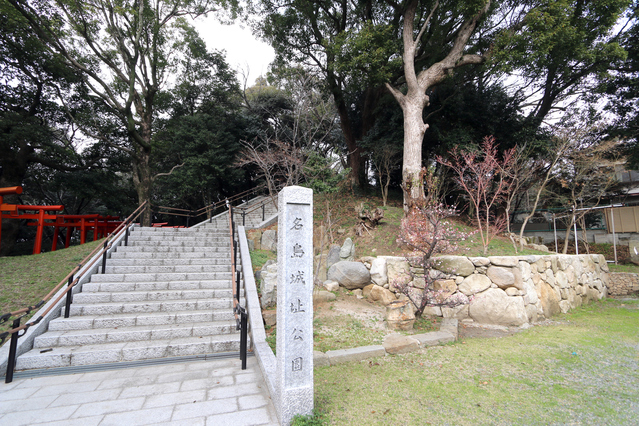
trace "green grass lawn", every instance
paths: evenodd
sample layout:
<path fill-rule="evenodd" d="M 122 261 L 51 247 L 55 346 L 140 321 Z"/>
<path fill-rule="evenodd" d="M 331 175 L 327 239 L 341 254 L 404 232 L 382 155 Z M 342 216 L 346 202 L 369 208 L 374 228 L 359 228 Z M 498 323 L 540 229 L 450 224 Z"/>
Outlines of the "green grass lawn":
<path fill-rule="evenodd" d="M 33 255 L 5 257 L 0 258 L 0 313 L 2 314 L 35 304 L 39 301 L 53 288 L 98 245 L 104 240 L 100 240 L 82 245 L 74 246 L 61 250 Z M 7 328 L 7 324 L 1 324 L 0 332 Z"/>
<path fill-rule="evenodd" d="M 566 424 L 627 425 L 636 424 L 639 412 L 639 301 L 626 302 L 604 300 L 555 318 L 552 325 L 538 326 L 510 337 L 486 339 L 471 339 L 453 344 L 425 349 L 419 352 L 315 369 L 315 405 L 329 423 L 336 425 L 473 425 L 494 424 L 501 425 Z"/>

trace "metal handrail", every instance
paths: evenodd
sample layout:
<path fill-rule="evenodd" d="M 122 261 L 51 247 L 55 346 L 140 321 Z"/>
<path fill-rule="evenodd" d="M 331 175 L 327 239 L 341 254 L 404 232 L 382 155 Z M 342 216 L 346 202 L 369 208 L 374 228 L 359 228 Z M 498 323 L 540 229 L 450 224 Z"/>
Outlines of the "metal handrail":
<path fill-rule="evenodd" d="M 229 203 L 229 217 L 230 239 L 230 246 L 232 258 L 231 262 L 232 284 L 233 307 L 233 311 L 236 321 L 236 330 L 240 330 L 240 357 L 242 364 L 242 370 L 246 370 L 247 354 L 248 318 L 247 310 L 241 304 L 239 300 L 240 288 L 240 272 L 237 268 L 237 262 L 238 246 L 235 242 L 235 228 L 233 218 L 233 206 Z"/>
<path fill-rule="evenodd" d="M 25 331 L 30 327 L 38 324 L 57 304 L 65 295 L 67 298 L 65 315 L 68 319 L 69 310 L 72 298 L 72 288 L 79 282 L 79 278 L 73 276 L 84 267 L 90 268 L 96 263 L 99 258 L 96 254 L 102 254 L 102 272 L 104 274 L 106 258 L 106 253 L 111 246 L 110 242 L 114 239 L 120 236 L 121 232 L 126 232 L 125 241 L 128 240 L 129 225 L 141 215 L 148 202 L 145 201 L 126 219 L 111 233 L 107 236 L 101 250 L 99 245 L 88 255 L 57 285 L 39 302 L 35 305 L 26 307 L 0 316 L 0 323 L 6 322 L 14 316 L 21 315 L 13 321 L 12 328 L 0 334 L 0 342 L 4 342 L 9 335 L 11 335 L 10 350 L 5 383 L 8 383 L 12 381 L 15 362 L 15 353 L 17 345 L 17 338 L 22 337 L 18 332 Z M 67 287 L 55 300 L 36 320 L 20 325 L 20 320 L 32 311 L 41 307 L 66 283 Z M 92 262 L 87 263 L 92 257 L 96 257 Z"/>

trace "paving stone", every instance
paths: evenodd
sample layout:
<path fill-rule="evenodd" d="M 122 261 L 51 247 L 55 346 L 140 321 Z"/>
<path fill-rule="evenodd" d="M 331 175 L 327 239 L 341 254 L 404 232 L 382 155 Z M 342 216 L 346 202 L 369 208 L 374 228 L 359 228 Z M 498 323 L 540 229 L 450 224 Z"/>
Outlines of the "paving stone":
<path fill-rule="evenodd" d="M 106 415 L 100 425 L 103 426 L 118 426 L 125 425 L 129 426 L 146 425 L 159 422 L 165 422 L 170 420 L 173 413 L 173 406 L 169 407 L 157 408 L 142 410 L 137 410 L 111 414 Z"/>

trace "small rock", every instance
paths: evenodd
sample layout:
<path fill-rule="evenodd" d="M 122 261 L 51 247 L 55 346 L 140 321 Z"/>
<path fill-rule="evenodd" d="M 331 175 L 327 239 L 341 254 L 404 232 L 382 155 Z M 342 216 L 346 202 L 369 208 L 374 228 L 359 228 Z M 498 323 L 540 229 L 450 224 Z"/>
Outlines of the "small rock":
<path fill-rule="evenodd" d="M 277 319 L 277 311 L 275 310 L 262 310 L 262 315 L 264 322 L 265 325 L 271 327 L 276 325 Z"/>
<path fill-rule="evenodd" d="M 384 348 L 388 354 L 400 354 L 412 352 L 419 349 L 420 345 L 418 340 L 411 337 L 407 336 L 397 333 L 393 333 L 385 336 L 383 343 Z"/>
<path fill-rule="evenodd" d="M 339 283 L 335 281 L 329 280 L 328 280 L 323 283 L 324 288 L 328 291 L 332 292 L 340 290 L 339 289 Z"/>
<path fill-rule="evenodd" d="M 334 293 L 322 290 L 313 293 L 313 301 L 316 302 L 328 302 L 336 300 L 336 296 Z"/>

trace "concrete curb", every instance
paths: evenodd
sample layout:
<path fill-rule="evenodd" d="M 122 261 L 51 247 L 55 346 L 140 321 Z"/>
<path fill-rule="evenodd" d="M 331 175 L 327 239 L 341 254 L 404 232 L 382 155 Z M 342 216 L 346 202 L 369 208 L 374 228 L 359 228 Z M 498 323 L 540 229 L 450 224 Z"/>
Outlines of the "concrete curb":
<path fill-rule="evenodd" d="M 413 335 L 403 335 L 398 333 L 394 333 L 386 336 L 383 345 L 366 346 L 346 349 L 326 351 L 326 353 L 319 351 L 314 351 L 314 366 L 325 366 L 341 364 L 347 362 L 360 361 L 371 358 L 393 354 L 400 354 L 413 352 L 422 348 L 449 343 L 457 340 L 458 336 L 458 319 L 445 318 L 442 322 L 439 331 Z"/>

